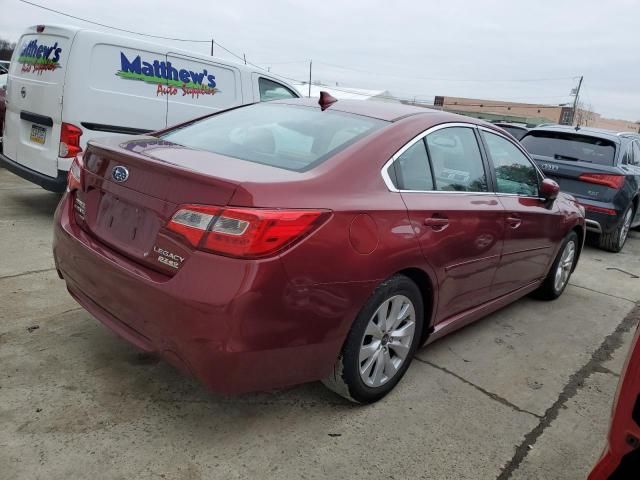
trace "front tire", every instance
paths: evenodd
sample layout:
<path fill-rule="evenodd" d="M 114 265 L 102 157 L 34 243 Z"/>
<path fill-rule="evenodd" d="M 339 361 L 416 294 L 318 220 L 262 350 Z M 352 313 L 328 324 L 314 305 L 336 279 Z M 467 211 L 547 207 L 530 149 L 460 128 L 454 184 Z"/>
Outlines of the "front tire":
<path fill-rule="evenodd" d="M 571 231 L 565 238 L 559 251 L 545 279 L 541 285 L 534 293 L 535 297 L 545 300 L 555 300 L 562 294 L 568 283 L 578 257 L 578 237 L 575 231 Z"/>
<path fill-rule="evenodd" d="M 354 402 L 361 403 L 372 403 L 382 398 L 394 388 L 404 375 L 412 360 L 420 339 L 423 326 L 424 310 L 421 292 L 414 282 L 404 275 L 395 275 L 378 286 L 356 318 L 349 333 L 331 374 L 323 380 L 324 385 L 336 393 Z"/>
<path fill-rule="evenodd" d="M 625 211 L 621 218 L 621 220 L 617 227 L 613 231 L 606 234 L 604 233 L 599 236 L 599 248 L 612 252 L 617 253 L 621 251 L 628 237 L 628 232 L 629 232 L 634 214 L 634 205 L 631 203 Z"/>

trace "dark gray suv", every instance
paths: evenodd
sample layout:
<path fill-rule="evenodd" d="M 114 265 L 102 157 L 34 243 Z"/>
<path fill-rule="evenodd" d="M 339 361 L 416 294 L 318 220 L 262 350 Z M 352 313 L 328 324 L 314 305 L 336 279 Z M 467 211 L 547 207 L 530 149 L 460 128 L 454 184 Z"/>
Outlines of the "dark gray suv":
<path fill-rule="evenodd" d="M 520 141 L 546 175 L 559 183 L 562 191 L 573 194 L 585 210 L 587 229 L 598 234 L 599 247 L 609 251 L 618 252 L 623 248 L 630 228 L 640 225 L 640 218 L 638 206 L 640 187 L 640 135 L 633 133 L 618 133 L 606 130 L 555 125 L 531 129 Z"/>

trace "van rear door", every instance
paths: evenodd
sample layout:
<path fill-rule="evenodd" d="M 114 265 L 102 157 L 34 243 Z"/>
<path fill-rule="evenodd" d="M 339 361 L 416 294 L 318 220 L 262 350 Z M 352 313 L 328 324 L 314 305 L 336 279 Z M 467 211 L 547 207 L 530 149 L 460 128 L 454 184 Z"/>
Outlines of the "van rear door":
<path fill-rule="evenodd" d="M 167 123 L 169 126 L 224 109 L 252 102 L 252 98 L 244 102 L 241 85 L 241 73 L 239 69 L 227 64 L 206 61 L 186 55 L 169 52 L 166 57 L 166 66 L 169 79 L 167 87 L 163 94 L 168 97 Z"/>
<path fill-rule="evenodd" d="M 62 118 L 62 101 L 64 81 L 69 51 L 76 31 L 53 27 L 32 27 L 20 39 L 12 58 L 7 91 L 7 108 L 5 121 L 4 154 L 10 159 L 30 169 L 51 177 L 58 177 L 58 156 Z"/>

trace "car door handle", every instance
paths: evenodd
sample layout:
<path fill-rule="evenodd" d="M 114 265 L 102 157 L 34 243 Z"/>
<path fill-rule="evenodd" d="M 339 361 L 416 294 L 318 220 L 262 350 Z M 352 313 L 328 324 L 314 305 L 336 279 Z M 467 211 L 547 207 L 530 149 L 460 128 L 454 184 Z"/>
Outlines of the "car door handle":
<path fill-rule="evenodd" d="M 425 219 L 424 222 L 425 225 L 431 227 L 433 230 L 438 231 L 444 230 L 449 224 L 448 218 L 440 216 L 434 216 Z"/>
<path fill-rule="evenodd" d="M 508 224 L 512 229 L 516 229 L 520 226 L 522 222 L 521 218 L 515 215 L 509 215 L 506 220 Z"/>

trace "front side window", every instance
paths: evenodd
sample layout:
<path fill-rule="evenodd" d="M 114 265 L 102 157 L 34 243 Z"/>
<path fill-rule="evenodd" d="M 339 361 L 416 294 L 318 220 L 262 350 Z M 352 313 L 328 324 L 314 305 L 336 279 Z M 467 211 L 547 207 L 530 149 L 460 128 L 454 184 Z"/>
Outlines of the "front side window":
<path fill-rule="evenodd" d="M 436 189 L 442 191 L 488 192 L 486 174 L 476 137 L 472 128 L 462 127 L 448 127 L 433 132 L 426 136 L 426 141 L 432 165 Z"/>
<path fill-rule="evenodd" d="M 389 167 L 389 176 L 396 187 L 401 190 L 407 190 L 424 191 L 433 190 L 434 186 L 425 145 L 423 140 L 419 140 L 399 156 Z"/>
<path fill-rule="evenodd" d="M 496 134 L 482 131 L 482 135 L 486 143 L 489 155 L 495 169 L 497 183 L 496 188 L 496 192 L 503 193 L 538 197 L 538 172 L 529 159 L 510 141 Z"/>
<path fill-rule="evenodd" d="M 292 90 L 277 82 L 264 78 L 260 77 L 258 81 L 260 96 L 260 101 L 264 102 L 278 99 L 299 98 Z"/>
<path fill-rule="evenodd" d="M 164 133 L 160 138 L 186 147 L 208 151 L 229 157 L 296 171 L 303 171 L 314 167 L 354 142 L 385 126 L 388 122 L 368 117 L 328 110 L 323 112 L 316 108 L 272 103 L 258 103 L 252 105 L 234 109 L 216 114 Z"/>

